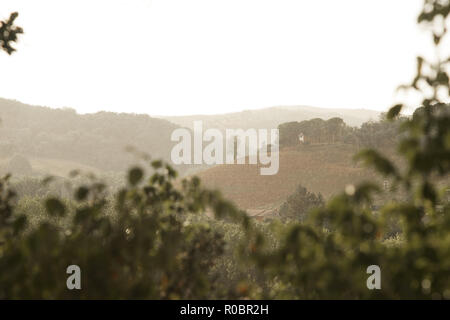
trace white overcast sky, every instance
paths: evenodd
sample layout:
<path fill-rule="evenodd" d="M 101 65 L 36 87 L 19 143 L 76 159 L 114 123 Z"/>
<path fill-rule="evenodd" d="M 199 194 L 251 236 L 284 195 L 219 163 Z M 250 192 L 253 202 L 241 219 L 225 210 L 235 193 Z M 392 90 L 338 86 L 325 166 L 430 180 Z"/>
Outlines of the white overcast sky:
<path fill-rule="evenodd" d="M 361 108 L 385 110 L 394 102 L 395 89 L 400 84 L 411 80 L 415 70 L 415 56 L 431 46 L 427 35 L 416 25 L 416 17 L 422 5 L 422 0 L 208 0 L 0 0 L 0 18 L 6 18 L 12 10 L 21 13 L 16 23 L 26 30 L 17 46 L 18 52 L 10 57 L 0 52 L 0 96 L 36 105 L 55 107 L 71 107 L 82 113 L 102 110 L 144 113 L 155 115 L 177 115 L 207 113 L 221 113 L 281 105 L 306 105 L 331 108 Z"/>

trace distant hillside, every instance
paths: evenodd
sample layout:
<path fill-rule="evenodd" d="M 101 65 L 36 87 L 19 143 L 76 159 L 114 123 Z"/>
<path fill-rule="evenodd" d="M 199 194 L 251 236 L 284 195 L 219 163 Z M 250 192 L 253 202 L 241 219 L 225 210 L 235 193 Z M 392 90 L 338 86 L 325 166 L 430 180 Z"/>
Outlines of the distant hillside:
<path fill-rule="evenodd" d="M 121 171 L 125 169 L 136 160 L 135 156 L 125 151 L 127 146 L 131 146 L 156 158 L 170 159 L 170 152 L 173 144 L 170 140 L 170 135 L 178 126 L 162 119 L 156 119 L 146 115 L 104 112 L 83 115 L 77 114 L 73 109 L 53 109 L 45 107 L 31 106 L 13 100 L 0 99 L 0 164 L 5 163 L 15 154 L 23 155 L 29 159 L 34 170 L 45 173 L 47 167 L 57 173 L 67 171 L 67 164 L 96 168 L 103 171 Z M 62 164 L 53 168 L 55 163 Z"/>
<path fill-rule="evenodd" d="M 278 107 L 218 115 L 153 118 L 147 115 L 105 112 L 81 115 L 72 109 L 54 109 L 46 107 L 28 105 L 15 101 L 0 98 L 0 169 L 8 165 L 8 161 L 16 154 L 22 155 L 29 159 L 35 172 L 48 172 L 58 174 L 68 169 L 66 165 L 56 168 L 53 164 L 77 164 L 81 167 L 93 168 L 102 171 L 122 171 L 135 161 L 135 156 L 125 151 L 126 146 L 132 146 L 157 158 L 170 159 L 170 150 L 175 143 L 170 141 L 172 131 L 180 126 L 191 128 L 193 120 L 203 120 L 205 128 L 213 127 L 221 129 L 230 128 L 276 128 L 279 124 L 289 121 L 297 121 L 319 117 L 325 119 L 340 116 L 347 124 L 358 125 L 370 119 L 376 119 L 380 116 L 377 111 L 363 110 L 326 109 L 306 107 Z M 182 173 L 196 172 L 209 166 L 182 165 L 176 168 Z"/>
<path fill-rule="evenodd" d="M 198 174 L 203 182 L 208 187 L 221 190 L 226 197 L 236 202 L 242 209 L 246 209 L 251 215 L 269 215 L 274 212 L 285 199 L 300 185 L 315 193 L 320 193 L 326 198 L 343 191 L 346 185 L 355 184 L 363 180 L 373 181 L 375 177 L 372 172 L 356 165 L 352 157 L 362 148 L 375 148 L 393 158 L 398 126 L 402 121 L 393 122 L 387 121 L 383 118 L 378 121 L 367 122 L 356 128 L 348 126 L 339 118 L 332 118 L 328 120 L 315 118 L 310 120 L 292 121 L 279 125 L 279 170 L 277 174 L 270 176 L 262 176 L 257 165 L 221 165 L 210 168 Z"/>
<path fill-rule="evenodd" d="M 281 124 L 287 122 L 308 120 L 316 118 L 320 118 L 325 120 L 336 117 L 342 118 L 347 125 L 354 126 L 358 126 L 370 120 L 379 120 L 380 112 L 371 110 L 359 109 L 331 109 L 301 106 L 297 106 L 285 107 L 281 106 L 256 110 L 248 110 L 240 112 L 215 115 L 201 115 L 179 116 L 155 116 L 167 120 L 183 127 L 192 128 L 193 121 L 202 120 L 205 128 L 216 128 L 222 130 L 228 128 L 240 128 L 244 129 L 253 128 L 257 129 L 264 128 L 276 128 Z"/>
<path fill-rule="evenodd" d="M 356 165 L 352 159 L 357 149 L 354 145 L 337 143 L 339 144 L 307 145 L 282 149 L 279 154 L 280 158 L 280 166 L 278 174 L 267 176 L 260 175 L 257 165 L 224 165 L 216 166 L 199 173 L 202 183 L 211 188 L 219 189 L 228 199 L 232 200 L 243 209 L 250 209 L 249 212 L 267 211 L 268 208 L 277 208 L 296 188 L 300 184 L 313 192 L 320 192 L 327 198 L 342 191 L 347 184 L 354 184 L 363 180 L 373 180 L 376 176 L 370 171 Z"/>
<path fill-rule="evenodd" d="M 396 122 L 391 122 L 381 117 L 378 121 L 369 121 L 358 127 L 347 126 L 340 118 L 332 118 L 328 120 L 316 118 L 310 120 L 292 121 L 279 125 L 280 148 L 279 155 L 279 170 L 277 174 L 270 176 L 262 176 L 257 165 L 223 165 L 212 167 L 198 174 L 207 187 L 221 190 L 227 198 L 235 201 L 241 208 L 246 209 L 251 215 L 267 215 L 273 213 L 286 198 L 300 185 L 315 193 L 320 193 L 326 198 L 343 191 L 347 184 L 356 184 L 362 180 L 373 181 L 377 178 L 371 171 L 357 165 L 353 160 L 353 156 L 362 148 L 375 148 L 402 166 L 395 154 L 395 147 L 398 134 L 398 127 L 404 119 L 400 119 Z"/>

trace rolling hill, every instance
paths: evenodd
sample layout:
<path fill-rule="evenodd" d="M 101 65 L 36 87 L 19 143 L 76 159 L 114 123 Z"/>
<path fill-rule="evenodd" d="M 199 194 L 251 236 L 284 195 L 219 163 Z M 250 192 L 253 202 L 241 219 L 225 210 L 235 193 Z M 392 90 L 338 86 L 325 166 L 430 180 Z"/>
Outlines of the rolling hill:
<path fill-rule="evenodd" d="M 169 141 L 172 131 L 180 126 L 190 127 L 189 123 L 195 119 L 203 119 L 205 127 L 226 128 L 266 128 L 277 127 L 281 122 L 321 117 L 325 119 L 341 115 L 350 125 L 359 125 L 366 120 L 375 119 L 379 116 L 378 112 L 365 110 L 334 110 L 304 107 L 280 107 L 249 111 L 224 115 L 204 116 L 168 117 L 168 120 L 155 118 L 145 115 L 104 112 L 81 115 L 70 109 L 54 109 L 23 104 L 12 100 L 0 99 L 0 167 L 6 167 L 15 154 L 20 154 L 27 158 L 35 174 L 52 174 L 62 176 L 74 169 L 82 169 L 94 172 L 123 172 L 136 160 L 135 156 L 126 152 L 125 147 L 131 145 L 155 158 L 170 160 L 170 152 L 174 142 Z M 207 187 L 220 189 L 226 197 L 236 202 L 240 207 L 256 213 L 274 209 L 301 184 L 313 192 L 321 192 L 326 198 L 338 192 L 348 184 L 372 177 L 370 172 L 354 165 L 351 158 L 356 151 L 356 146 L 351 144 L 339 143 L 335 144 L 311 145 L 283 148 L 280 152 L 280 172 L 273 176 L 261 176 L 256 165 L 184 166 L 175 166 L 183 174 L 197 173 Z"/>
<path fill-rule="evenodd" d="M 300 121 L 318 118 L 326 120 L 335 117 L 339 117 L 343 119 L 345 123 L 351 126 L 360 126 L 361 124 L 370 120 L 379 120 L 380 112 L 372 110 L 360 109 L 331 109 L 302 106 L 281 106 L 255 110 L 248 110 L 240 112 L 214 115 L 167 116 L 155 116 L 169 121 L 180 126 L 192 129 L 193 121 L 201 120 L 205 129 L 210 128 L 216 128 L 222 130 L 229 128 L 239 128 L 246 129 L 253 128 L 257 129 L 266 128 L 277 128 L 279 124 L 292 121 Z"/>
<path fill-rule="evenodd" d="M 27 158 L 36 172 L 44 172 L 55 174 L 66 172 L 68 167 L 72 165 L 77 168 L 89 168 L 100 171 L 123 171 L 136 161 L 136 156 L 125 150 L 130 146 L 155 158 L 170 160 L 170 152 L 174 143 L 170 141 L 170 135 L 178 126 L 166 120 L 153 118 L 147 115 L 105 112 L 100 112 L 93 114 L 78 114 L 74 109 L 54 109 L 46 107 L 28 105 L 12 100 L 0 99 L 0 163 L 8 162 L 13 156 L 18 154 Z M 185 170 L 178 166 L 177 170 Z"/>

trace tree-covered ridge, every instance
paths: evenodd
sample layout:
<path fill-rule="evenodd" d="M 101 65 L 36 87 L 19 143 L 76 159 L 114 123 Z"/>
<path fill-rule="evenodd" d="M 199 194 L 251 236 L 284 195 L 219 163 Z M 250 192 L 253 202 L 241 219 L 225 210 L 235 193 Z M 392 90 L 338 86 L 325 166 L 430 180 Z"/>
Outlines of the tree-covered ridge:
<path fill-rule="evenodd" d="M 300 145 L 341 143 L 352 144 L 361 147 L 373 147 L 392 146 L 397 138 L 398 128 L 400 121 L 394 123 L 387 120 L 383 113 L 378 121 L 369 121 L 364 123 L 359 127 L 352 127 L 347 125 L 342 119 L 337 117 L 325 120 L 319 118 L 297 122 L 295 121 L 282 124 L 278 126 L 280 138 L 280 147 Z"/>
<path fill-rule="evenodd" d="M 130 164 L 133 158 L 125 151 L 126 147 L 131 146 L 144 152 L 151 153 L 154 157 L 169 160 L 171 147 L 170 134 L 178 127 L 165 120 L 157 119 L 145 115 L 105 112 L 81 115 L 70 109 L 54 109 L 43 107 L 34 107 L 17 102 L 0 98 L 0 118 L 2 122 L 0 129 L 0 159 L 16 154 L 20 154 L 31 157 L 43 157 L 69 160 L 106 170 L 125 170 Z"/>

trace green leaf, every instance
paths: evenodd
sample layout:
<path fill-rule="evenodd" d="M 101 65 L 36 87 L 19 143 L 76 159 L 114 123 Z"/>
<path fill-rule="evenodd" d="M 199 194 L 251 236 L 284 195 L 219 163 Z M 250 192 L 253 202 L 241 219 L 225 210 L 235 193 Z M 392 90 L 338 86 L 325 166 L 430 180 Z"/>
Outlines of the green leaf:
<path fill-rule="evenodd" d="M 175 178 L 177 177 L 177 173 L 170 165 L 166 165 L 167 173 L 168 171 L 168 176 L 171 178 Z"/>
<path fill-rule="evenodd" d="M 22 231 L 23 231 L 26 225 L 27 221 L 27 217 L 25 215 L 22 215 L 18 216 L 16 220 L 15 220 L 13 225 L 14 229 L 14 233 L 17 234 Z"/>
<path fill-rule="evenodd" d="M 129 183 L 133 186 L 135 186 L 142 180 L 143 176 L 143 170 L 137 167 L 135 167 L 130 170 L 128 174 L 128 179 Z"/>
<path fill-rule="evenodd" d="M 398 104 L 392 107 L 391 107 L 387 114 L 387 118 L 388 120 L 392 120 L 398 116 L 400 112 L 403 107 L 403 104 Z"/>
<path fill-rule="evenodd" d="M 368 182 L 363 182 L 365 183 L 362 183 L 356 187 L 353 197 L 357 203 L 365 201 L 370 202 L 371 198 L 371 194 L 376 192 L 380 192 L 380 188 L 376 184 Z"/>
<path fill-rule="evenodd" d="M 48 200 L 47 198 L 45 205 L 48 213 L 52 216 L 64 216 L 66 210 L 65 206 L 59 199 L 55 198 L 49 198 Z"/>
<path fill-rule="evenodd" d="M 162 167 L 163 164 L 161 160 L 156 160 L 151 163 L 151 164 L 154 169 L 158 169 Z"/>
<path fill-rule="evenodd" d="M 85 200 L 87 197 L 89 193 L 89 189 L 87 187 L 81 186 L 83 187 L 80 187 L 76 190 L 75 195 L 76 200 L 81 201 Z"/>
<path fill-rule="evenodd" d="M 435 191 L 433 186 L 429 183 L 427 182 L 423 184 L 421 188 L 421 196 L 425 199 L 429 200 L 433 203 L 436 203 L 437 199 L 436 191 Z"/>

